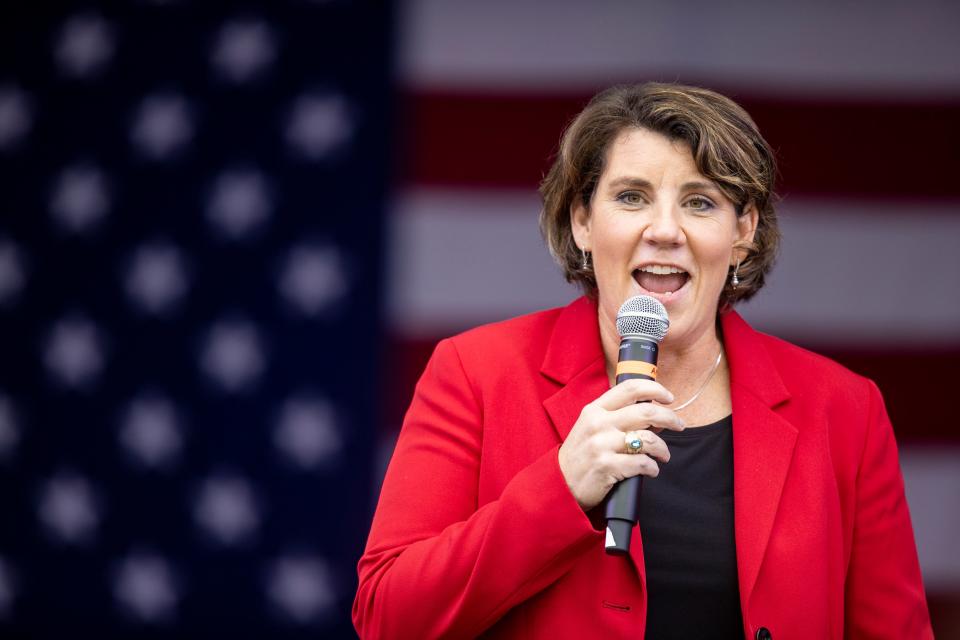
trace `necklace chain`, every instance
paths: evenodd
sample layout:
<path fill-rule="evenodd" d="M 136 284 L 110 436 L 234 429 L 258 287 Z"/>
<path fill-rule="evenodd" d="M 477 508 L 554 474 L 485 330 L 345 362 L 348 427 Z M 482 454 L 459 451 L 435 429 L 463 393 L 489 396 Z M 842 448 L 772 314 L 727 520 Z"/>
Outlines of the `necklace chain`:
<path fill-rule="evenodd" d="M 705 389 L 717 370 L 722 359 L 723 350 L 721 349 L 709 374 L 696 392 L 687 401 L 676 407 L 668 407 L 674 411 L 678 411 L 682 410 L 694 402 L 701 394 Z"/>

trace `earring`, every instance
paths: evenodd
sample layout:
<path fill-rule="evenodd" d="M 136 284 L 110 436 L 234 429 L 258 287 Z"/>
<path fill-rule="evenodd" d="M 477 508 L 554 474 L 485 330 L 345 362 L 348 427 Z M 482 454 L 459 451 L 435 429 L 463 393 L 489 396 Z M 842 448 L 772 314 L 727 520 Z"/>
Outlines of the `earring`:
<path fill-rule="evenodd" d="M 586 250 L 582 249 L 581 250 L 583 258 L 582 263 L 582 269 L 585 271 L 589 270 L 589 254 Z"/>
<path fill-rule="evenodd" d="M 731 286 L 735 289 L 739 286 L 738 270 L 740 265 L 740 261 L 738 260 L 731 277 Z"/>

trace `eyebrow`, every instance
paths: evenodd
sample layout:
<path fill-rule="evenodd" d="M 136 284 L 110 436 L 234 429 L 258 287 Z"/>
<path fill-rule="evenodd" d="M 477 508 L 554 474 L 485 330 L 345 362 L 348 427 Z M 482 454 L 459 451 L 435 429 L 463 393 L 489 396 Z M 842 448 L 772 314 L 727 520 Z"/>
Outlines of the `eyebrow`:
<path fill-rule="evenodd" d="M 715 191 L 719 190 L 716 184 L 711 182 L 697 181 L 685 182 L 680 188 L 681 191 L 698 190 L 713 190 Z"/>
<path fill-rule="evenodd" d="M 623 176 L 612 181 L 608 186 L 613 189 L 625 187 L 632 187 L 650 189 L 654 188 L 652 183 L 645 179 L 637 177 Z M 719 191 L 717 185 L 711 182 L 699 181 L 690 181 L 681 185 L 680 191 L 701 190 L 706 190 Z"/>
<path fill-rule="evenodd" d="M 611 188 L 632 187 L 645 188 L 650 189 L 653 187 L 652 183 L 644 179 L 637 177 L 624 176 L 616 179 L 611 182 L 609 186 Z"/>

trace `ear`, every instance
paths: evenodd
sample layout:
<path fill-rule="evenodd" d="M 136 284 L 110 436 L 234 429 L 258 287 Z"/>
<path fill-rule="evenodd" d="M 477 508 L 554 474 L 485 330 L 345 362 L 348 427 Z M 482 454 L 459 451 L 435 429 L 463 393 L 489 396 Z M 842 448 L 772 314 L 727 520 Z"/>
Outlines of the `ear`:
<path fill-rule="evenodd" d="M 731 265 L 743 260 L 748 253 L 748 249 L 753 246 L 753 240 L 757 229 L 759 217 L 759 213 L 755 205 L 751 202 L 746 205 L 744 213 L 737 218 L 737 239 L 733 245 L 734 249 L 731 259 Z"/>
<path fill-rule="evenodd" d="M 582 202 L 576 201 L 570 208 L 571 227 L 577 246 L 586 251 L 591 251 L 591 223 L 592 221 L 589 210 Z"/>

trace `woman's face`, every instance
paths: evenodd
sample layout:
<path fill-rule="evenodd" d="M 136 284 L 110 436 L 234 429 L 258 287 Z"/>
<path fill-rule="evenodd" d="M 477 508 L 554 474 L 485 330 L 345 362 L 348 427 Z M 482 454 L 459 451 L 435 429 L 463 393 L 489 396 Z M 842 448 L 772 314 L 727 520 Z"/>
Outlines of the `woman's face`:
<path fill-rule="evenodd" d="M 757 212 L 751 205 L 739 219 L 733 204 L 716 185 L 699 173 L 687 144 L 644 129 L 633 128 L 622 131 L 609 148 L 605 167 L 588 209 L 578 203 L 571 212 L 574 235 L 579 247 L 590 252 L 597 281 L 601 319 L 613 324 L 620 305 L 627 299 L 641 293 L 660 299 L 668 311 L 671 325 L 663 344 L 679 348 L 690 346 L 713 330 L 719 299 L 729 268 L 744 252 L 733 247 L 738 240 L 751 241 L 757 224 Z"/>

